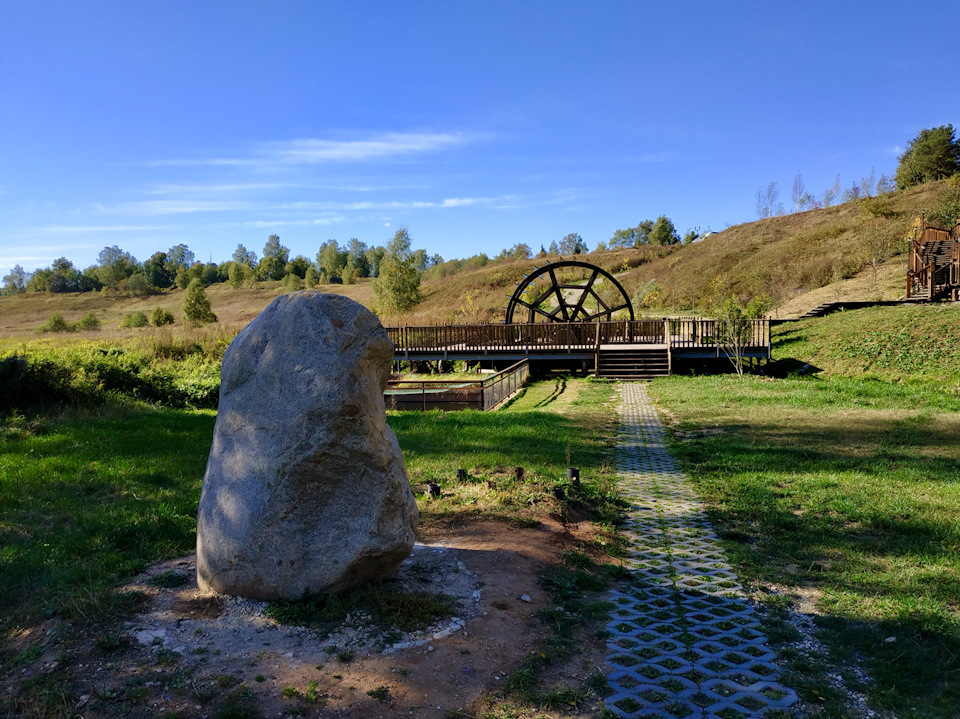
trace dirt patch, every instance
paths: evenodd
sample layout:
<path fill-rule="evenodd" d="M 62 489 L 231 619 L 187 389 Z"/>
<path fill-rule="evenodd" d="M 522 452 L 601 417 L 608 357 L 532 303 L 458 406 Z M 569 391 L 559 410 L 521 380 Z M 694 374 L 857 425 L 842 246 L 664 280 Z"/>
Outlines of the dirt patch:
<path fill-rule="evenodd" d="M 480 521 L 422 527 L 420 542 L 393 582 L 407 589 L 447 594 L 456 599 L 455 614 L 426 629 L 401 635 L 366 625 L 362 617 L 349 617 L 336 631 L 324 636 L 310 629 L 278 625 L 265 615 L 265 604 L 241 598 L 199 595 L 195 582 L 195 557 L 184 557 L 153 566 L 127 586 L 148 596 L 142 611 L 108 637 L 92 635 L 70 650 L 70 667 L 45 666 L 38 671 L 69 671 L 80 700 L 72 710 L 85 716 L 153 716 L 208 717 L 222 712 L 232 693 L 267 717 L 296 715 L 370 717 L 442 717 L 448 712 L 477 713 L 498 691 L 529 654 L 540 651 L 546 630 L 536 614 L 552 602 L 538 584 L 538 574 L 566 548 L 592 544 L 594 530 L 587 524 L 565 524 L 546 517 L 538 528 L 519 528 L 502 522 Z M 577 686 L 603 666 L 603 641 L 591 637 L 562 666 L 550 666 L 550 682 Z M 583 709 L 588 714 L 600 709 L 597 701 Z"/>

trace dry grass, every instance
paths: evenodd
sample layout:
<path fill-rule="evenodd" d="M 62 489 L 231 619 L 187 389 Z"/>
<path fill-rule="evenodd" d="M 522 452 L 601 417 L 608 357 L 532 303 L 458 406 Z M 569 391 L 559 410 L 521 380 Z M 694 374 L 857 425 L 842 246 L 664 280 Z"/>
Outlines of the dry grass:
<path fill-rule="evenodd" d="M 864 269 L 850 278 L 829 284 L 797 296 L 783 303 L 770 316 L 781 318 L 797 317 L 824 303 L 846 301 L 852 302 L 867 301 L 892 301 L 903 297 L 905 293 L 906 255 L 901 255 L 885 261 L 878 269 L 875 282 L 872 268 Z"/>
<path fill-rule="evenodd" d="M 140 310 L 149 317 L 154 308 L 160 307 L 171 312 L 176 319 L 176 328 L 181 329 L 180 309 L 185 290 L 173 289 L 144 297 L 128 297 L 97 292 L 62 294 L 30 293 L 0 298 L 0 346 L 13 346 L 20 342 L 38 340 L 37 330 L 54 312 L 61 312 L 70 323 L 92 310 L 100 318 L 102 330 L 81 332 L 57 336 L 57 343 L 85 340 L 114 340 L 148 336 L 169 330 L 149 327 L 135 329 L 119 327 L 124 315 Z M 274 299 L 285 292 L 278 282 L 264 282 L 249 288 L 234 289 L 225 284 L 211 285 L 206 291 L 218 320 L 216 326 L 220 331 L 235 334 L 253 319 Z M 323 285 L 315 288 L 319 291 L 349 296 L 367 307 L 373 307 L 374 298 L 370 279 L 356 285 Z"/>
<path fill-rule="evenodd" d="M 890 242 L 889 254 L 903 250 L 904 244 L 896 241 L 905 235 L 911 221 L 921 210 L 933 208 L 947 188 L 946 182 L 930 183 L 885 197 L 874 210 L 883 213 L 878 217 L 871 214 L 863 203 L 856 202 L 731 227 L 701 242 L 681 248 L 669 255 L 633 269 L 620 278 L 629 293 L 648 280 L 656 280 L 664 290 L 664 304 L 673 308 L 702 306 L 710 300 L 712 282 L 724 275 L 732 292 L 750 296 L 765 292 L 781 305 L 804 294 L 831 285 L 838 270 L 843 278 L 850 278 L 867 269 L 867 243 L 879 235 Z M 851 288 L 851 292 L 863 294 L 860 290 Z"/>

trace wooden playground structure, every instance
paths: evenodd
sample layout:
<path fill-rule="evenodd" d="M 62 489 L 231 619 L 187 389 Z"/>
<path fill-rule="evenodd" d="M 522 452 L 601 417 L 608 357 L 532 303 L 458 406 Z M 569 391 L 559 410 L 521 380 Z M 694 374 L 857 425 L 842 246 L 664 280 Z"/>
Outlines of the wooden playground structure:
<path fill-rule="evenodd" d="M 935 301 L 950 300 L 955 301 L 960 300 L 960 221 L 950 230 L 927 225 L 922 217 L 918 217 L 913 227 L 910 237 L 909 263 L 906 281 L 906 299 Z"/>

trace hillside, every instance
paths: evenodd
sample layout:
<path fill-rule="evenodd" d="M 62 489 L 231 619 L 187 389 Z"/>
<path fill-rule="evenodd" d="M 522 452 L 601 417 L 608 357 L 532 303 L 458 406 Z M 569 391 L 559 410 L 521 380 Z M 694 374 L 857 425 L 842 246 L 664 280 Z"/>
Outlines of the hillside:
<path fill-rule="evenodd" d="M 794 317 L 825 301 L 895 299 L 903 295 L 905 235 L 915 215 L 935 208 L 946 195 L 959 193 L 947 181 L 927 184 L 878 198 L 733 226 L 690 245 L 599 251 L 578 257 L 614 273 L 632 298 L 641 286 L 660 285 L 659 300 L 636 310 L 653 315 L 702 312 L 716 296 L 718 288 L 745 297 L 766 293 L 775 301 L 774 317 Z M 544 258 L 507 260 L 422 283 L 423 302 L 405 315 L 382 317 L 385 324 L 443 324 L 501 320 L 509 295 L 534 265 L 544 265 Z M 53 312 L 61 312 L 71 321 L 92 310 L 99 314 L 104 329 L 100 337 L 146 331 L 118 329 L 124 314 L 138 310 L 148 313 L 160 305 L 178 317 L 184 291 L 175 289 L 140 299 L 99 293 L 67 294 L 28 294 L 0 298 L 0 339 L 22 342 L 36 337 L 35 331 Z M 217 284 L 207 290 L 224 332 L 237 331 L 283 291 L 278 283 L 268 282 L 240 290 Z M 371 308 L 375 302 L 370 279 L 354 285 L 324 285 L 317 289 L 349 296 Z"/>
<path fill-rule="evenodd" d="M 885 381 L 938 385 L 939 391 L 951 396 L 960 395 L 960 307 L 956 303 L 940 305 L 908 305 L 889 307 L 876 307 L 834 313 L 824 317 L 783 324 L 772 329 L 773 357 L 786 372 L 808 363 L 808 372 L 817 375 L 835 375 L 849 377 L 872 377 Z"/>

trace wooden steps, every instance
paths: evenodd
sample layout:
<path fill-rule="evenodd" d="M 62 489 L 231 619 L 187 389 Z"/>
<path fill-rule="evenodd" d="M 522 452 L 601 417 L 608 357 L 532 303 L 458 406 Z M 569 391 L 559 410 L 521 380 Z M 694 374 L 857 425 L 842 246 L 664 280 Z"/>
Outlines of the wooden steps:
<path fill-rule="evenodd" d="M 597 377 L 628 381 L 641 381 L 670 375 L 670 363 L 669 350 L 664 347 L 660 348 L 626 349 L 622 350 L 602 350 L 598 356 Z"/>

